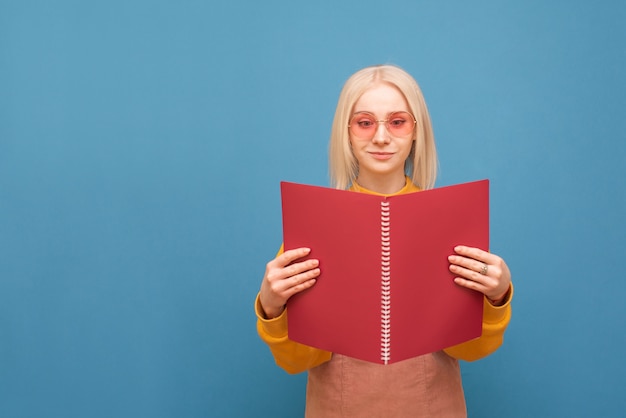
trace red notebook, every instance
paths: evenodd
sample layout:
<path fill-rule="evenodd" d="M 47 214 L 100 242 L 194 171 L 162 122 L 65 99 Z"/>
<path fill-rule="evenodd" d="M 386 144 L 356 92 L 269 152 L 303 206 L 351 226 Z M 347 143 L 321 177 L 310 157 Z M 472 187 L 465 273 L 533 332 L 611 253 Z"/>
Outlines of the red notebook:
<path fill-rule="evenodd" d="M 313 287 L 290 298 L 288 302 L 288 334 L 290 339 L 311 346 L 375 363 L 389 364 L 439 350 L 479 337 L 482 330 L 483 294 L 455 285 L 447 258 L 459 244 L 489 249 L 489 180 L 473 182 L 407 194 L 387 197 L 321 187 L 281 182 L 284 245 L 286 250 L 305 246 L 312 249 L 308 257 L 319 259 L 321 274 Z"/>

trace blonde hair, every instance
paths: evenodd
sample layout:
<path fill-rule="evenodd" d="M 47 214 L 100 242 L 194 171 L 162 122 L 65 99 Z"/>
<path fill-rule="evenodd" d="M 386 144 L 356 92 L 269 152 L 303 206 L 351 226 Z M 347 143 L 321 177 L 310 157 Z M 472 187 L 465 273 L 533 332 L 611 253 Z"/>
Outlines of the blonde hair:
<path fill-rule="evenodd" d="M 430 189 L 434 187 L 437 173 L 437 158 L 433 130 L 424 97 L 416 81 L 405 71 L 397 66 L 389 65 L 378 65 L 365 68 L 353 74 L 346 82 L 340 94 L 332 126 L 329 148 L 329 160 L 330 178 L 332 186 L 338 189 L 345 189 L 354 182 L 358 174 L 358 163 L 351 150 L 348 125 L 355 104 L 365 91 L 377 84 L 385 83 L 398 89 L 404 96 L 410 109 L 417 121 L 412 149 L 405 163 L 405 172 L 416 186 L 422 189 Z"/>

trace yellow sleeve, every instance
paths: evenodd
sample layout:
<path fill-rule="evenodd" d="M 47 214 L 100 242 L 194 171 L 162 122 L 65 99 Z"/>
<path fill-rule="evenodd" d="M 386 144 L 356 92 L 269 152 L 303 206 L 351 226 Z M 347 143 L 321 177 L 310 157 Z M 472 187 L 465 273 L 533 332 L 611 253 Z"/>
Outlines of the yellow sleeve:
<path fill-rule="evenodd" d="M 287 372 L 293 374 L 302 372 L 310 369 L 330 360 L 332 356 L 331 352 L 326 351 L 308 346 L 289 340 L 287 326 L 287 310 L 286 308 L 280 316 L 269 320 L 264 318 L 260 304 L 258 294 L 255 303 L 255 310 L 257 318 L 257 331 L 260 337 L 269 347 L 274 357 L 276 364 L 282 368 Z"/>
<path fill-rule="evenodd" d="M 511 300 L 513 296 L 513 287 L 511 284 L 511 288 L 505 302 L 502 306 L 493 306 L 486 297 L 484 299 L 482 335 L 477 338 L 443 350 L 452 357 L 462 360 L 469 361 L 474 361 L 490 355 L 500 347 L 503 341 L 504 333 L 510 321 L 511 315 Z"/>

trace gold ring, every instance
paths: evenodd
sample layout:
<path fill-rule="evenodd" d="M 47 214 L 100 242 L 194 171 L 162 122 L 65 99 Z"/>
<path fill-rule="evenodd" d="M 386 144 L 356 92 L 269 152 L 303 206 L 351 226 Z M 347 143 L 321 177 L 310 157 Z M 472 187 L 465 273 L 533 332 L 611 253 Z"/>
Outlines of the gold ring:
<path fill-rule="evenodd" d="M 487 275 L 488 269 L 488 265 L 485 263 L 483 263 L 483 265 L 480 271 L 480 274 L 485 275 Z"/>

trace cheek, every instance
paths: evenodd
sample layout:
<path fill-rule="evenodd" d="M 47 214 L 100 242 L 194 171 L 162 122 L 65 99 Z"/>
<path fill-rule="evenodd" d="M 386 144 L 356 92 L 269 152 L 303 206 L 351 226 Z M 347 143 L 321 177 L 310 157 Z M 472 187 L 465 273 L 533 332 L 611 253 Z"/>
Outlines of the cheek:
<path fill-rule="evenodd" d="M 411 142 L 408 146 L 403 149 L 404 159 L 405 159 L 409 157 L 413 148 L 415 141 L 411 141 Z"/>
<path fill-rule="evenodd" d="M 351 139 L 349 139 L 349 152 L 353 155 L 358 155 L 362 148 L 362 141 L 354 141 Z"/>

